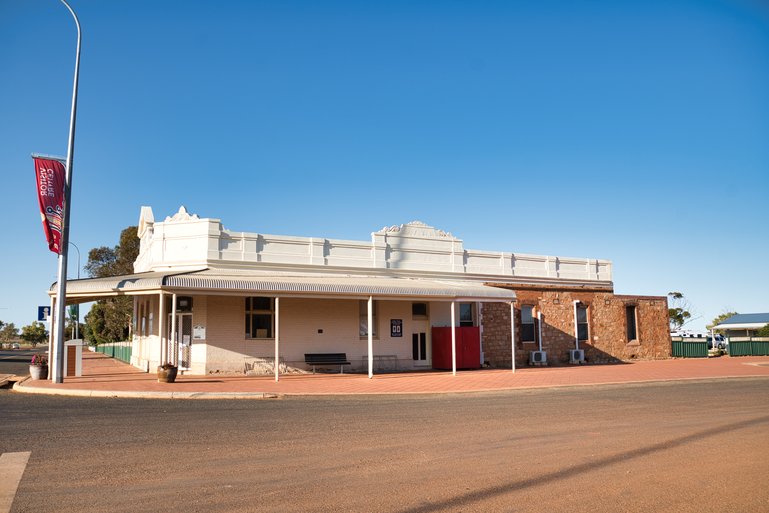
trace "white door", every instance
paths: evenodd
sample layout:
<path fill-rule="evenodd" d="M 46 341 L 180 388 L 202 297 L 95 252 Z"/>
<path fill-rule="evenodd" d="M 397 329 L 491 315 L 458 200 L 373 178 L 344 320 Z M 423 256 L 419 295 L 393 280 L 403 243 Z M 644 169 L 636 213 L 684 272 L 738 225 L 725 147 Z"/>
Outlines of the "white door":
<path fill-rule="evenodd" d="M 427 322 L 415 322 L 413 326 L 412 337 L 412 358 L 414 367 L 428 367 L 430 363 L 428 351 L 429 351 L 428 329 L 429 325 Z"/>

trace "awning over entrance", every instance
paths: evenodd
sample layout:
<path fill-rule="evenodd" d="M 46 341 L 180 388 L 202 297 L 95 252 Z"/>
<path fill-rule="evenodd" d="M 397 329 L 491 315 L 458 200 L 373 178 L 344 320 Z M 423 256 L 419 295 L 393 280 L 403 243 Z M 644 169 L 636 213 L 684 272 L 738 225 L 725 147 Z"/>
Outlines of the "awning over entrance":
<path fill-rule="evenodd" d="M 245 293 L 271 295 L 317 297 L 343 297 L 358 298 L 374 296 L 378 299 L 418 298 L 428 300 L 463 301 L 510 301 L 515 299 L 515 293 L 511 290 L 494 287 L 475 282 L 421 278 L 332 274 L 320 274 L 253 271 L 228 271 L 208 269 L 203 271 L 177 272 L 157 272 L 102 278 L 67 281 L 67 302 L 80 302 L 118 295 L 136 295 L 162 291 L 195 293 Z M 55 283 L 49 293 L 55 294 Z"/>

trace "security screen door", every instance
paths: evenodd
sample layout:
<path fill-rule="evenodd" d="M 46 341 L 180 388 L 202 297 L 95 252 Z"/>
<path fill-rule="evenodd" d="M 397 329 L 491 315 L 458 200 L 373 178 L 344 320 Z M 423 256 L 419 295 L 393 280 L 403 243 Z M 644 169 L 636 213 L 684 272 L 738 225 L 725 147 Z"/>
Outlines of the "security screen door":
<path fill-rule="evenodd" d="M 170 362 L 182 369 L 189 369 L 191 364 L 192 326 L 192 313 L 178 313 L 176 316 L 176 331 L 175 336 L 170 336 L 171 322 L 173 314 L 169 315 L 168 328 L 169 332 L 168 343 L 168 353 Z"/>

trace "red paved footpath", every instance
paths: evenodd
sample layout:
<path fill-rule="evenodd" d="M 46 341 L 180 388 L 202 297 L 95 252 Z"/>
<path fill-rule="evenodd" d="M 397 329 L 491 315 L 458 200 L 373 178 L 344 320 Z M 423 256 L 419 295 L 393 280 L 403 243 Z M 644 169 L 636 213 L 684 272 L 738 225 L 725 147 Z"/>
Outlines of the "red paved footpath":
<path fill-rule="evenodd" d="M 520 368 L 514 373 L 509 370 L 491 370 L 459 371 L 456 376 L 444 371 L 391 373 L 376 374 L 372 380 L 362 374 L 294 374 L 282 376 L 277 384 L 272 376 L 194 375 L 179 376 L 174 384 L 158 383 L 154 373 L 147 373 L 99 353 L 85 352 L 83 358 L 83 377 L 67 377 L 64 384 L 55 384 L 50 381 L 25 380 L 14 388 L 19 391 L 35 393 L 57 393 L 71 395 L 163 397 L 254 397 L 278 395 L 390 394 L 399 393 L 455 393 L 549 387 L 737 377 L 769 377 L 769 357 L 728 357 L 642 361 L 624 364 L 536 368 Z"/>

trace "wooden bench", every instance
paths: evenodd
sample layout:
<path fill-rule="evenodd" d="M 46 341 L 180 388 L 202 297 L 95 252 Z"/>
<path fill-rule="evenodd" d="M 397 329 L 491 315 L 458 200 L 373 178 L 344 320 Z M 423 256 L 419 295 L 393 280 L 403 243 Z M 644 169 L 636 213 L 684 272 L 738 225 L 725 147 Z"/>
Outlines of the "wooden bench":
<path fill-rule="evenodd" d="M 340 365 L 340 373 L 343 373 L 343 365 L 352 365 L 347 359 L 346 353 L 305 353 L 305 363 L 313 367 L 313 373 L 315 373 L 315 366 L 321 366 Z"/>

